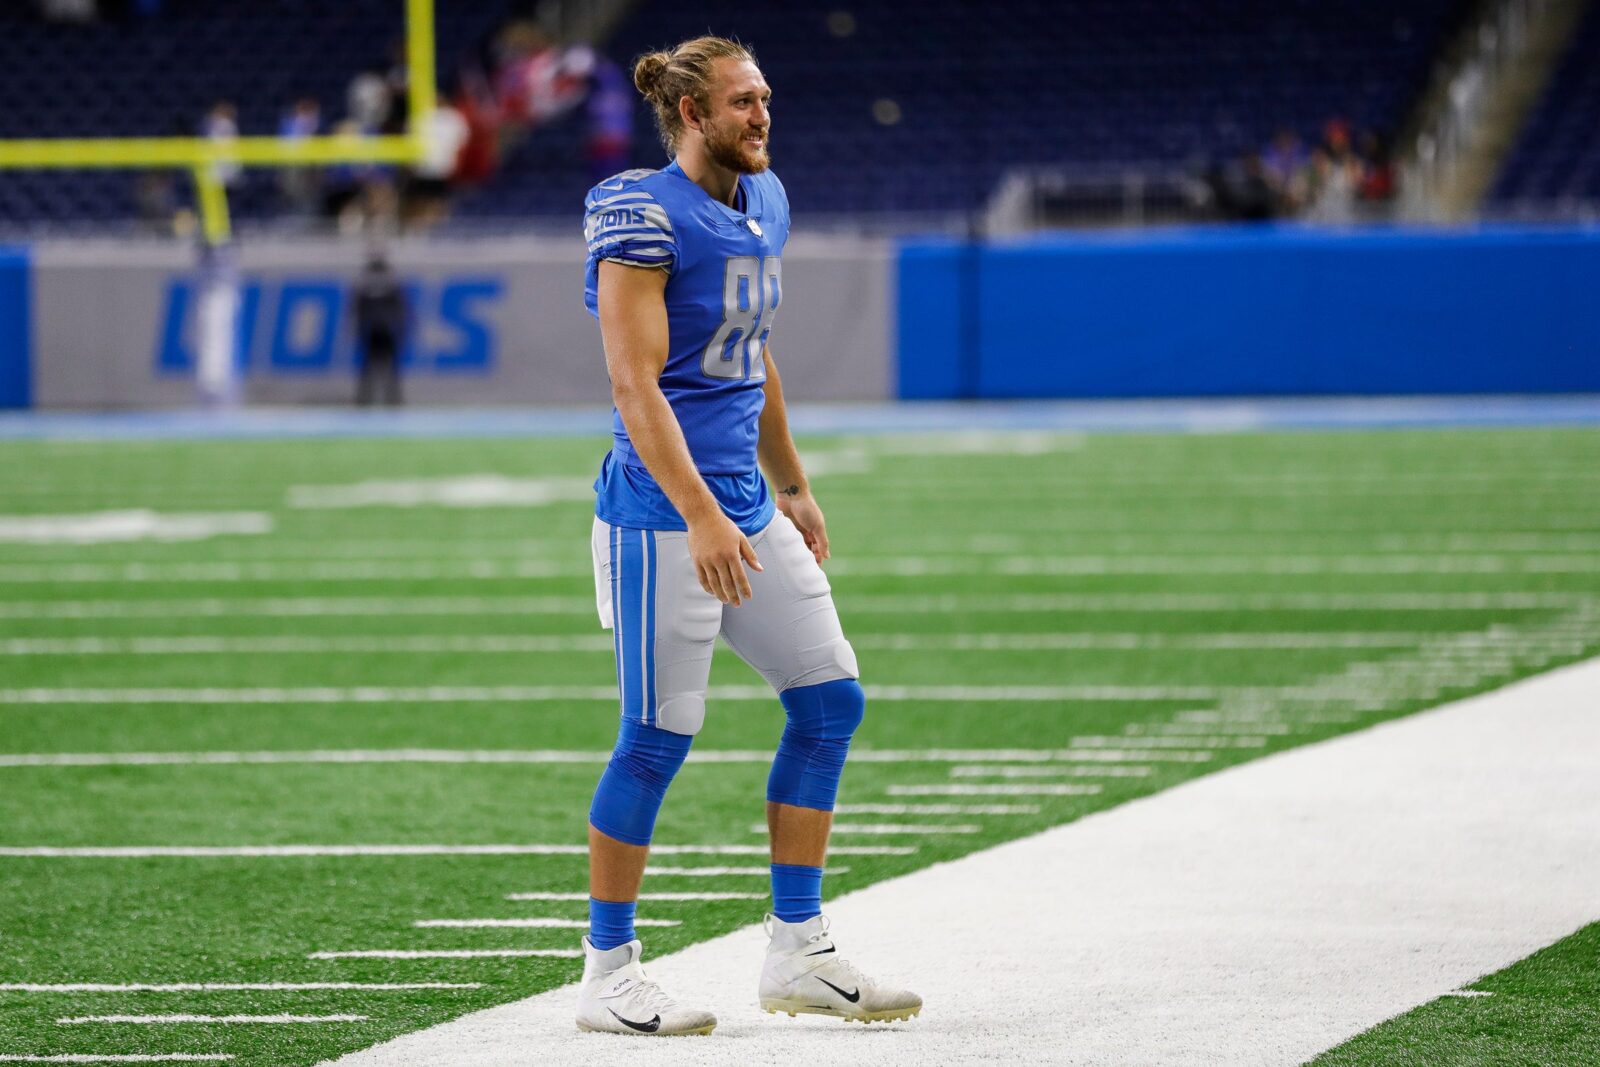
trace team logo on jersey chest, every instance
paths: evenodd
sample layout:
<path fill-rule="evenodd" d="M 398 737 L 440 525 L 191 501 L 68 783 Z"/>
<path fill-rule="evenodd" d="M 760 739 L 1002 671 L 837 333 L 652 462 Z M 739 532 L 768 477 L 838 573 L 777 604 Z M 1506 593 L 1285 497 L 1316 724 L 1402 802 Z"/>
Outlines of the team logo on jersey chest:
<path fill-rule="evenodd" d="M 764 236 L 761 228 L 754 219 L 747 219 L 746 224 L 752 233 L 758 237 Z"/>

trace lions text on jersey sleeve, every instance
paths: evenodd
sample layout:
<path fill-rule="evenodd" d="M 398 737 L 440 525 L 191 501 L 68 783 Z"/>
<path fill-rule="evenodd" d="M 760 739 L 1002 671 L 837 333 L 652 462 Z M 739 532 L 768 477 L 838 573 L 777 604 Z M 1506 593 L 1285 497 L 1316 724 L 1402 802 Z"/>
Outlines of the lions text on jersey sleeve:
<path fill-rule="evenodd" d="M 585 234 L 588 242 L 586 305 L 597 316 L 598 263 L 605 260 L 670 272 L 664 295 L 669 326 L 669 354 L 659 384 L 682 429 L 692 460 L 726 514 L 748 535 L 766 526 L 775 508 L 757 467 L 756 450 L 765 376 L 763 352 L 781 296 L 781 254 L 789 232 L 789 208 L 782 185 L 771 172 L 741 176 L 734 208 L 715 200 L 684 174 L 675 162 L 662 171 L 630 170 L 597 185 L 586 197 Z M 613 442 L 596 483 L 598 517 L 612 525 L 643 529 L 686 529 L 686 524 L 638 458 L 619 413 L 613 411 Z"/>

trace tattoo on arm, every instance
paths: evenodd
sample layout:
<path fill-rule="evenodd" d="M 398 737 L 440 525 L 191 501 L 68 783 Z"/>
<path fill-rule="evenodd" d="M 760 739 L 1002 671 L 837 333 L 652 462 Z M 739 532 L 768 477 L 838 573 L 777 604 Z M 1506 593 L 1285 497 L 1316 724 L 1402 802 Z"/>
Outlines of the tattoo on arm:
<path fill-rule="evenodd" d="M 780 490 L 783 495 L 792 496 L 797 496 L 800 491 L 800 487 L 796 484 L 791 484 L 791 485 Z"/>

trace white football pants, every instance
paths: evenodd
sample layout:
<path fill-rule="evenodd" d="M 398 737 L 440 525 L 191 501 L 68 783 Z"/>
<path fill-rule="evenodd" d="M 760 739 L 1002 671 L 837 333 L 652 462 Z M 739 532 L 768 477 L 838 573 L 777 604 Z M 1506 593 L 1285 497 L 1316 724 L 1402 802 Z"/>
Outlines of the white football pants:
<path fill-rule="evenodd" d="M 687 549 L 687 532 L 630 529 L 595 520 L 592 538 L 598 612 L 602 627 L 613 630 L 622 714 L 675 733 L 694 735 L 704 723 L 706 692 L 715 639 L 720 632 L 732 649 L 778 691 L 859 676 L 855 654 L 842 631 L 826 577 L 791 520 L 779 512 L 764 529 L 749 538 L 764 570 L 745 569 L 754 595 L 739 606 L 726 605 L 701 587 Z"/>

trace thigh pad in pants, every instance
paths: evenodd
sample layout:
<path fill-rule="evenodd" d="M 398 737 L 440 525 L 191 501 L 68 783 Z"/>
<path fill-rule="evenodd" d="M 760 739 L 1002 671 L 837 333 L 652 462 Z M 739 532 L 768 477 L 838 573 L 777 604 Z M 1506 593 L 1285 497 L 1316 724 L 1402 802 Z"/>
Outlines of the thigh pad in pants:
<path fill-rule="evenodd" d="M 754 596 L 737 607 L 723 606 L 721 631 L 731 647 L 778 691 L 859 676 L 855 653 L 843 633 L 826 576 L 792 522 L 780 513 L 751 540 L 763 568 L 762 572 L 747 571 Z"/>

